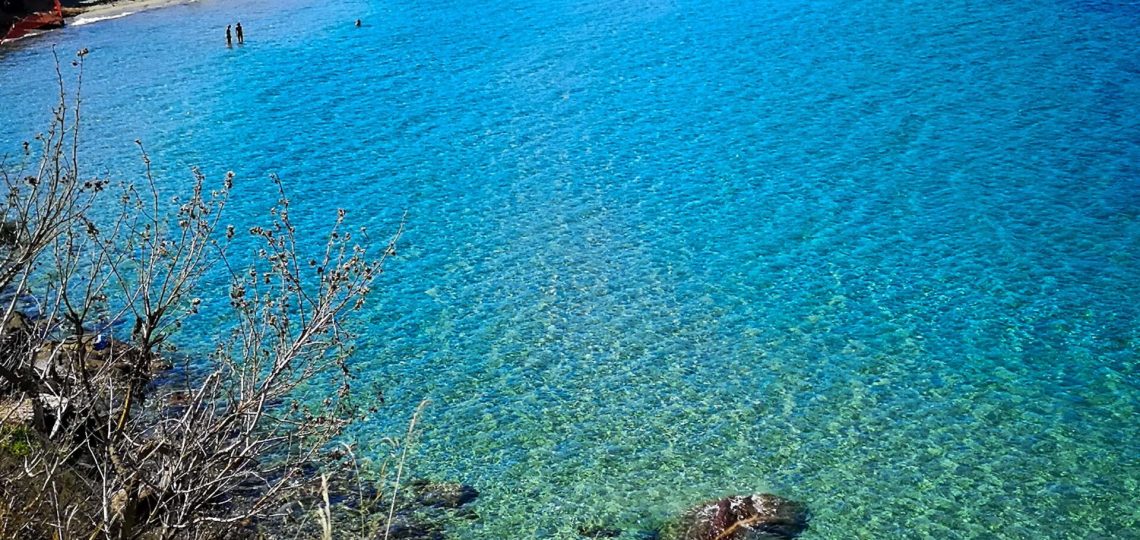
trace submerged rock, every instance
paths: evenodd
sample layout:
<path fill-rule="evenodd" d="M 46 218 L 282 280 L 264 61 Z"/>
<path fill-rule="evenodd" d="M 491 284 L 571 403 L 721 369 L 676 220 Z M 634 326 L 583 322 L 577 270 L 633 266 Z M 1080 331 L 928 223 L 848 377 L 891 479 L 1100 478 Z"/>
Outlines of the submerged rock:
<path fill-rule="evenodd" d="M 381 539 L 385 538 L 401 540 L 444 540 L 441 527 L 433 523 L 422 522 L 406 515 L 397 515 L 388 523 L 386 528 L 381 528 L 377 533 L 376 538 Z"/>
<path fill-rule="evenodd" d="M 421 505 L 449 508 L 457 508 L 477 498 L 479 494 L 477 490 L 470 486 L 453 482 L 434 482 L 423 480 L 412 481 L 411 487 L 416 494 L 417 500 Z"/>
<path fill-rule="evenodd" d="M 799 535 L 807 526 L 808 512 L 803 504 L 770 494 L 754 494 L 745 496 L 732 496 L 703 503 L 692 508 L 679 518 L 667 524 L 661 531 L 660 540 L 757 540 L 790 539 Z"/>
<path fill-rule="evenodd" d="M 620 536 L 622 532 L 621 529 L 602 526 L 583 525 L 578 527 L 578 534 L 587 538 L 612 538 Z"/>

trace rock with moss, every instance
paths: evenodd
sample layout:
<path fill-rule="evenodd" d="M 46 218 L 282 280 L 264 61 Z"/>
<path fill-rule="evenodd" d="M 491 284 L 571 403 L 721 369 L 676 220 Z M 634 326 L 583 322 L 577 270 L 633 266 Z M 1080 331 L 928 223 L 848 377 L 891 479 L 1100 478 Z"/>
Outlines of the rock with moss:
<path fill-rule="evenodd" d="M 9 425 L 0 424 L 0 454 L 4 454 L 11 457 L 20 458 L 28 456 L 32 453 L 39 443 L 39 440 L 33 431 L 25 426 Z"/>
<path fill-rule="evenodd" d="M 770 494 L 755 494 L 740 496 L 731 496 L 699 504 L 665 525 L 660 532 L 659 540 L 785 540 L 795 538 L 807 527 L 808 513 L 804 504 Z"/>

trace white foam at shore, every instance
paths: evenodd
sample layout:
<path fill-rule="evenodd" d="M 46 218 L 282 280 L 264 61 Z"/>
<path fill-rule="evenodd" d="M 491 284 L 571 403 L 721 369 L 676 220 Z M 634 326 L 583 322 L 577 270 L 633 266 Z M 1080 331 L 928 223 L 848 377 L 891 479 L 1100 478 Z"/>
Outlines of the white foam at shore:
<path fill-rule="evenodd" d="M 138 12 L 134 11 L 127 11 L 124 12 L 101 16 L 84 17 L 83 15 L 78 16 L 67 24 L 70 26 L 80 26 L 91 23 L 114 19 L 121 18 Z"/>
<path fill-rule="evenodd" d="M 0 39 L 0 44 L 5 44 L 32 37 L 41 35 L 47 32 L 46 30 L 32 30 L 18 37 L 12 38 L 6 38 Z"/>

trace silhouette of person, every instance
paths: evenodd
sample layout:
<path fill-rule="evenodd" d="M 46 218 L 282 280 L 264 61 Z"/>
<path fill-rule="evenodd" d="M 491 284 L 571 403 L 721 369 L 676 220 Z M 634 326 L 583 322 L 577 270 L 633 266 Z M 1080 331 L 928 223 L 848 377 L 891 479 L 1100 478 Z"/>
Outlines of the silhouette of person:
<path fill-rule="evenodd" d="M 231 25 L 227 25 L 225 33 L 226 37 L 227 48 L 228 47 L 232 47 L 232 40 Z"/>
<path fill-rule="evenodd" d="M 244 44 L 244 37 L 243 30 L 242 26 L 240 22 L 237 22 L 235 27 L 236 35 L 238 44 Z"/>

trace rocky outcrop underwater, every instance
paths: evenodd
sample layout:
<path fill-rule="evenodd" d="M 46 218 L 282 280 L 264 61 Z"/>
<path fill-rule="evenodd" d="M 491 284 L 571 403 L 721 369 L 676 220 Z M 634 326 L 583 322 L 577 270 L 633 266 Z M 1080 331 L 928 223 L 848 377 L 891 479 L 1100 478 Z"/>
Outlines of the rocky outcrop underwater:
<path fill-rule="evenodd" d="M 795 538 L 807 528 L 808 514 L 806 505 L 771 494 L 754 494 L 743 496 L 732 496 L 699 504 L 664 526 L 659 535 L 659 540 L 781 540 Z"/>
<path fill-rule="evenodd" d="M 762 493 L 747 495 L 734 495 L 700 503 L 668 521 L 655 531 L 624 531 L 619 528 L 603 525 L 580 526 L 578 533 L 585 538 L 636 538 L 640 540 L 790 540 L 796 538 L 807 528 L 809 516 L 807 508 L 804 504 L 771 494 Z"/>

